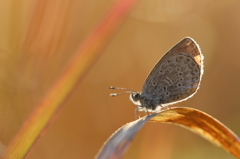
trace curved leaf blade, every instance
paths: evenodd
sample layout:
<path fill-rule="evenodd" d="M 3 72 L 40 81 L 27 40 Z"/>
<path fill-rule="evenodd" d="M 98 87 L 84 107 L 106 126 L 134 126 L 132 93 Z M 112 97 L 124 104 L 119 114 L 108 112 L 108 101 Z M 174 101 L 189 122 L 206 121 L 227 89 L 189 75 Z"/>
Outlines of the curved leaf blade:
<path fill-rule="evenodd" d="M 174 124 L 185 128 L 195 133 L 204 138 L 215 145 L 222 148 L 236 157 L 240 159 L 240 141 L 238 136 L 236 135 L 228 128 L 216 119 L 205 113 L 196 109 L 184 107 L 173 107 L 167 110 L 163 110 L 162 112 L 149 115 L 125 125 L 116 131 L 106 142 L 100 150 L 96 157 L 98 159 L 118 158 L 122 158 L 127 148 L 133 139 L 133 138 L 143 125 L 148 121 L 166 123 L 170 124 Z"/>
<path fill-rule="evenodd" d="M 240 140 L 238 136 L 236 135 L 228 128 L 219 121 L 218 120 L 203 112 L 196 109 L 184 107 L 178 108 L 180 107 L 173 107 L 170 109 L 162 112 L 150 120 L 151 121 L 175 124 L 185 128 L 195 133 L 209 141 L 214 144 L 222 148 L 228 152 L 234 155 L 235 157 L 240 158 Z"/>
<path fill-rule="evenodd" d="M 148 116 L 146 116 L 144 117 L 132 122 L 127 124 L 123 126 L 114 133 L 105 143 L 95 158 L 98 159 L 121 159 L 124 154 L 130 143 L 132 142 L 133 138 L 143 125 L 153 117 L 157 115 L 158 114 L 152 114 Z"/>

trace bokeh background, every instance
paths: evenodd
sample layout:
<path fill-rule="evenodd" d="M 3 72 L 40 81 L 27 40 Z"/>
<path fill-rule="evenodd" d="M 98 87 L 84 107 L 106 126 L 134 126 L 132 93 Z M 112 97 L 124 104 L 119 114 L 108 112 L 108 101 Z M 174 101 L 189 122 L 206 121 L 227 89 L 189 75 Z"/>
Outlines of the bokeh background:
<path fill-rule="evenodd" d="M 180 106 L 192 107 L 206 112 L 222 122 L 238 135 L 240 134 L 240 56 L 240 1 L 236 0 L 209 1 L 205 0 L 200 1 L 188 0 L 140 0 L 104 50 L 102 55 L 76 87 L 72 94 L 67 99 L 61 112 L 30 154 L 28 159 L 64 159 L 93 158 L 103 144 L 111 134 L 123 125 L 134 120 L 134 111 L 135 107 L 128 99 L 128 95 L 124 95 L 111 99 L 108 94 L 114 91 L 108 89 L 109 86 L 118 86 L 140 91 L 144 81 L 149 72 L 162 55 L 180 40 L 187 36 L 194 38 L 200 46 L 204 55 L 204 73 L 200 90 L 193 98 L 175 105 Z M 115 1 L 111 0 L 70 0 L 35 1 L 29 0 L 12 1 L 2 0 L 0 4 L 0 123 L 0 138 L 2 150 L 16 134 L 33 109 L 41 100 L 75 52 L 78 46 L 98 23 Z M 168 159 L 193 159 L 207 158 L 230 159 L 234 157 L 189 131 L 174 125 L 168 125 L 156 123 L 147 123 L 137 135 L 125 157 L 127 159 L 137 158 L 142 159 L 148 158 L 155 159 L 159 158 Z"/>

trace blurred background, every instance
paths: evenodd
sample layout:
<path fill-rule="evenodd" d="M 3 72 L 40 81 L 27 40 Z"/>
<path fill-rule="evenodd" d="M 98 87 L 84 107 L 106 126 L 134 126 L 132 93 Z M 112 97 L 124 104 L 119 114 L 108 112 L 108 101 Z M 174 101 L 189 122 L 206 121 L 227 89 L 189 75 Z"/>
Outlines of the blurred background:
<path fill-rule="evenodd" d="M 135 107 L 129 100 L 128 95 L 122 95 L 111 99 L 108 94 L 116 90 L 109 90 L 108 86 L 115 86 L 129 88 L 137 91 L 141 91 L 143 83 L 149 72 L 158 60 L 174 45 L 186 36 L 192 37 L 200 45 L 204 58 L 204 73 L 200 88 L 197 94 L 189 100 L 174 105 L 177 106 L 192 107 L 204 111 L 222 122 L 238 135 L 240 134 L 240 102 L 239 98 L 240 82 L 240 9 L 239 11 L 240 1 L 236 0 L 210 1 L 174 0 L 139 0 L 139 1 L 106 47 L 101 56 L 68 98 L 57 118 L 34 148 L 28 159 L 38 159 L 93 158 L 110 135 L 123 125 L 134 120 L 134 111 Z M 28 0 L 12 1 L 2 0 L 0 4 L 0 102 L 0 139 L 2 147 L 6 146 L 16 134 L 33 109 L 41 100 L 74 54 L 78 46 L 98 23 L 115 1 L 111 0 L 76 0 L 66 1 L 52 0 L 34 1 Z M 207 158 L 227 159 L 235 158 L 223 150 L 215 146 L 193 133 L 178 126 L 155 123 L 147 123 L 136 136 L 125 157 L 127 159 L 137 158 L 142 159 L 148 158 L 155 159 L 159 158 L 166 159 L 193 159 Z"/>

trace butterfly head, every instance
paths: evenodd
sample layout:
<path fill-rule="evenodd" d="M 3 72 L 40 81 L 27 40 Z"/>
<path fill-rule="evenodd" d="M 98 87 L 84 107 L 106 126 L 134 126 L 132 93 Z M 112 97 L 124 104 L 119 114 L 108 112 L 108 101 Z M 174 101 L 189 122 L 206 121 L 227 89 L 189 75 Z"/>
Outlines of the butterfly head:
<path fill-rule="evenodd" d="M 129 93 L 131 95 L 129 96 L 130 100 L 138 107 L 135 110 L 135 117 L 138 111 L 152 112 L 159 111 L 160 109 L 160 107 L 156 105 L 157 106 L 153 105 L 148 106 L 148 104 L 153 104 L 151 103 L 146 103 L 149 101 L 145 100 L 143 99 L 145 99 L 141 94 L 141 93 L 131 90 L 127 88 L 110 87 L 110 89 L 115 89 L 128 90 L 125 92 L 115 93 L 111 93 L 110 96 L 113 97 L 123 94 Z"/>
<path fill-rule="evenodd" d="M 115 89 L 128 90 L 126 92 L 116 93 L 112 93 L 109 95 L 113 97 L 116 96 L 123 94 L 129 93 L 130 95 L 130 100 L 136 105 L 141 105 L 140 102 L 140 100 L 141 94 L 133 90 L 126 88 L 112 87 L 109 88 L 111 89 Z"/>
<path fill-rule="evenodd" d="M 130 94 L 130 100 L 136 105 L 141 105 L 140 102 L 140 97 L 141 97 L 140 93 L 136 92 L 132 94 Z"/>

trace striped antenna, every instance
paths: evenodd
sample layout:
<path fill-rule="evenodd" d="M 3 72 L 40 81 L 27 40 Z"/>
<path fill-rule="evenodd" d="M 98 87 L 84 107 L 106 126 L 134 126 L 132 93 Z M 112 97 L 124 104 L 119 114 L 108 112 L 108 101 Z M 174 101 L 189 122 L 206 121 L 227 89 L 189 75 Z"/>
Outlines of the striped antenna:
<path fill-rule="evenodd" d="M 109 89 L 118 89 L 123 90 L 127 90 L 129 91 L 118 93 L 111 93 L 110 96 L 113 97 L 124 94 L 129 94 L 127 93 L 131 94 L 138 93 L 135 91 L 127 88 L 123 88 L 110 86 Z"/>

